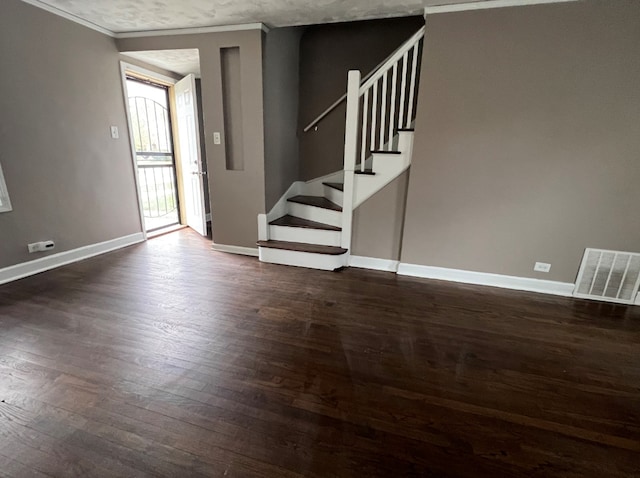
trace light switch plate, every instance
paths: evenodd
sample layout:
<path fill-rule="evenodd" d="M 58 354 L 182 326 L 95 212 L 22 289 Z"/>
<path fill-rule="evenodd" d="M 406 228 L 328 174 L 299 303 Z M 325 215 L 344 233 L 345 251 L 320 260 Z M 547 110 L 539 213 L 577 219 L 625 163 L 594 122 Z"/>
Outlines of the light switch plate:
<path fill-rule="evenodd" d="M 111 126 L 110 128 L 111 134 L 111 138 L 114 139 L 119 139 L 119 131 L 117 126 Z"/>
<path fill-rule="evenodd" d="M 220 132 L 214 132 L 213 134 L 214 144 L 216 145 L 220 145 L 221 143 L 221 136 Z"/>

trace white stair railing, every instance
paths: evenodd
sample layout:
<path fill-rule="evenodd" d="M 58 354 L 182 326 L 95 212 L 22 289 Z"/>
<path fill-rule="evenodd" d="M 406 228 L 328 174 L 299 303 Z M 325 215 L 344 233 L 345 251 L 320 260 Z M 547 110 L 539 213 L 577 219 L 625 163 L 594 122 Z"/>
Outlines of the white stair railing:
<path fill-rule="evenodd" d="M 344 198 L 342 224 L 342 247 L 350 249 L 352 223 L 354 183 L 356 171 L 363 172 L 375 172 L 366 170 L 366 159 L 373 151 L 392 151 L 396 130 L 409 128 L 414 120 L 419 59 L 424 38 L 425 27 L 423 27 L 398 49 L 361 83 L 361 73 L 356 70 L 349 72 L 346 98 L 347 102 L 344 159 Z M 321 116 L 309 125 L 309 129 L 329 113 L 325 111 Z M 357 166 L 358 156 L 360 161 Z"/>
<path fill-rule="evenodd" d="M 425 30 L 424 26 L 406 42 L 383 63 L 378 70 L 362 83 L 359 89 L 359 96 L 363 98 L 360 112 L 361 127 L 357 129 L 360 136 L 360 171 L 365 173 L 366 169 L 365 161 L 372 151 L 391 151 L 396 130 L 409 128 L 414 119 L 419 58 Z"/>

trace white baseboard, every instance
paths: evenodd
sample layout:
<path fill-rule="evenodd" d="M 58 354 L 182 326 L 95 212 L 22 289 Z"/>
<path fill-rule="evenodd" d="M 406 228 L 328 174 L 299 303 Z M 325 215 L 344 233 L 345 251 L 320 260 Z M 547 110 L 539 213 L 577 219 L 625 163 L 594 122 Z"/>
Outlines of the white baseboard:
<path fill-rule="evenodd" d="M 6 283 L 79 261 L 135 244 L 139 243 L 144 241 L 144 236 L 142 232 L 99 243 L 85 246 L 71 250 L 58 253 L 23 263 L 0 269 L 0 284 Z"/>
<path fill-rule="evenodd" d="M 370 257 L 360 256 L 355 256 L 351 255 L 349 261 L 349 266 L 352 267 L 391 272 L 398 272 L 399 261 L 382 259 Z"/>
<path fill-rule="evenodd" d="M 401 275 L 441 280 L 496 287 L 524 291 L 541 293 L 571 297 L 576 284 L 553 281 L 488 273 L 484 273 L 453 269 L 404 263 L 400 263 L 398 269 L 398 274 Z"/>
<path fill-rule="evenodd" d="M 215 244 L 215 242 L 212 246 L 213 249 L 220 252 L 224 252 L 236 254 L 243 255 L 258 257 L 259 253 L 258 248 L 254 248 L 235 246 L 229 245 Z"/>
<path fill-rule="evenodd" d="M 635 305 L 639 305 L 640 307 L 640 291 L 636 296 Z"/>

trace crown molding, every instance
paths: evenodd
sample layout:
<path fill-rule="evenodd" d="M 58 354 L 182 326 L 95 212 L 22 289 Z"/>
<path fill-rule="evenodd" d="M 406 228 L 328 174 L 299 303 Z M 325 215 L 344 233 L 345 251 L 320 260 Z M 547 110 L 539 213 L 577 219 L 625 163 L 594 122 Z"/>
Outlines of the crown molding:
<path fill-rule="evenodd" d="M 154 30 L 116 33 L 112 35 L 117 39 L 146 37 L 161 36 L 171 36 L 197 34 L 230 32 L 237 31 L 260 30 L 264 31 L 268 34 L 269 28 L 262 23 L 251 23 L 249 24 L 242 24 L 222 26 L 197 27 L 191 28 L 170 29 L 162 30 Z"/>
<path fill-rule="evenodd" d="M 173 29 L 140 31 L 122 32 L 117 33 L 102 27 L 68 12 L 44 3 L 39 0 L 22 0 L 23 2 L 43 10 L 76 23 L 93 30 L 114 38 L 131 38 L 161 36 L 186 35 L 193 34 L 230 32 L 235 31 L 261 30 L 267 33 L 271 30 L 263 23 L 255 23 L 231 25 Z"/>
<path fill-rule="evenodd" d="M 564 3 L 582 1 L 580 0 L 486 0 L 481 1 L 453 4 L 430 6 L 424 8 L 424 15 L 426 16 L 434 14 L 455 12 L 490 9 L 508 7 L 526 6 L 531 5 L 545 4 Z"/>
<path fill-rule="evenodd" d="M 99 26 L 93 23 L 67 12 L 44 3 L 38 0 L 22 0 L 23 2 L 46 11 L 53 14 L 61 17 L 111 37 L 115 36 L 114 32 Z"/>

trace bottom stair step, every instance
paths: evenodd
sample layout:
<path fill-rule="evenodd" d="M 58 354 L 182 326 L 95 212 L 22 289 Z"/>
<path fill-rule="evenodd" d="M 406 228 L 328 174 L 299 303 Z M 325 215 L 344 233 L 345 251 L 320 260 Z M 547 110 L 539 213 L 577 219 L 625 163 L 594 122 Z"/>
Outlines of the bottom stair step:
<path fill-rule="evenodd" d="M 270 241 L 257 241 L 257 246 L 261 247 L 284 250 L 317 254 L 332 255 L 341 255 L 346 253 L 348 250 L 340 247 L 321 245 L 292 242 L 268 240 Z"/>

